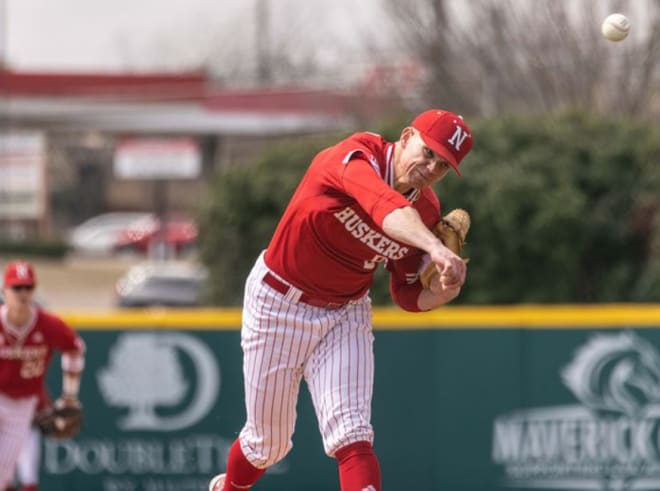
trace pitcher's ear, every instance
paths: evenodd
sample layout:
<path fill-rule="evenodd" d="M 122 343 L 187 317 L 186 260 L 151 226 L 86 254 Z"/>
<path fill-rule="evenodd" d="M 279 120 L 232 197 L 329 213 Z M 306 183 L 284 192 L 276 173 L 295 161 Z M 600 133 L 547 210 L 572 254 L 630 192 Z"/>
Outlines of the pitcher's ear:
<path fill-rule="evenodd" d="M 400 141 L 404 147 L 405 147 L 412 136 L 414 136 L 416 130 L 409 126 L 403 129 L 400 136 Z"/>

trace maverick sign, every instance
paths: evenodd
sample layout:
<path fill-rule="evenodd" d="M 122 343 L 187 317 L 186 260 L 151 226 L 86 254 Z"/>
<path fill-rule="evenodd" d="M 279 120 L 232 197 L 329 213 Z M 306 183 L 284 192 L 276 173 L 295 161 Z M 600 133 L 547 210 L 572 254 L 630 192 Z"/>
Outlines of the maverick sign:
<path fill-rule="evenodd" d="M 502 465 L 506 474 L 505 484 L 511 487 L 584 490 L 660 490 L 660 354 L 656 347 L 642 337 L 631 332 L 595 335 L 578 348 L 573 358 L 558 375 L 577 400 L 578 404 L 549 406 L 516 410 L 500 416 L 494 421 L 492 456 L 495 462 Z"/>

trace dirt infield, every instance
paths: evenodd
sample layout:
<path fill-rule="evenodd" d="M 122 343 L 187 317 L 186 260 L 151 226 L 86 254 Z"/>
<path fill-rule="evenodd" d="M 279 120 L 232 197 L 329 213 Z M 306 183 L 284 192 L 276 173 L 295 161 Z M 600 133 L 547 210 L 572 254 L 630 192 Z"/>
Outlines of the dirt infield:
<path fill-rule="evenodd" d="M 95 258 L 70 256 L 63 260 L 30 259 L 36 268 L 37 282 L 37 296 L 46 308 L 55 312 L 62 310 L 70 311 L 75 310 L 105 310 L 115 307 L 115 284 L 118 278 L 133 264 L 140 260 L 136 258 Z M 8 261 L 15 258 L 0 257 L 0 265 L 3 269 Z"/>

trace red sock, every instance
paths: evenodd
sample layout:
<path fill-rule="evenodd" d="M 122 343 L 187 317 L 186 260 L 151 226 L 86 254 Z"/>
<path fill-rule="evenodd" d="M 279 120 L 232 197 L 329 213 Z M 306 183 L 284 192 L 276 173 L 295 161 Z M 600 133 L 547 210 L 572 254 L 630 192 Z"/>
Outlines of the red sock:
<path fill-rule="evenodd" d="M 381 491 L 381 482 L 379 462 L 370 443 L 361 441 L 346 446 L 340 449 L 334 454 L 338 462 L 340 485 L 341 491 Z"/>
<path fill-rule="evenodd" d="M 23 485 L 22 490 L 23 491 L 37 491 L 37 485 Z"/>
<path fill-rule="evenodd" d="M 222 491 L 244 491 L 254 485 L 263 474 L 266 469 L 259 469 L 253 466 L 246 458 L 243 453 L 237 438 L 230 449 L 227 462 L 225 483 Z"/>

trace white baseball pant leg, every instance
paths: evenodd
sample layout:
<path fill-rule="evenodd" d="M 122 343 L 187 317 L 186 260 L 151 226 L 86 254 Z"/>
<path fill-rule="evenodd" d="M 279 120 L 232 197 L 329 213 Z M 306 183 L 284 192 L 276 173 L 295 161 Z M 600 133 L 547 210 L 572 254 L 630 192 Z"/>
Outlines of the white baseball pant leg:
<path fill-rule="evenodd" d="M 39 429 L 32 426 L 21 450 L 18 459 L 16 467 L 16 476 L 19 482 L 23 485 L 34 485 L 38 484 L 39 478 L 39 470 L 41 458 L 41 433 Z"/>
<path fill-rule="evenodd" d="M 29 433 L 37 402 L 37 398 L 33 397 L 20 399 L 13 399 L 3 394 L 0 394 L 0 490 L 4 489 L 12 482 L 15 468 L 20 452 Z"/>
<path fill-rule="evenodd" d="M 373 376 L 373 340 L 370 323 L 370 300 L 366 297 L 334 311 L 297 302 L 295 290 L 284 296 L 261 281 L 268 270 L 261 256 L 247 279 L 243 315 L 242 338 L 244 377 L 247 419 L 239 437 L 242 450 L 248 460 L 257 468 L 265 468 L 281 460 L 289 452 L 296 419 L 296 406 L 300 385 L 303 375 L 307 378 L 327 454 L 332 455 L 336 449 L 354 441 L 372 441 L 373 433 L 369 423 Z"/>
<path fill-rule="evenodd" d="M 333 457 L 336 451 L 345 446 L 360 441 L 367 441 L 373 444 L 373 429 L 371 425 L 371 404 L 373 392 L 374 368 L 373 337 L 370 302 L 367 296 L 357 303 L 348 305 L 338 323 L 328 331 L 312 352 L 305 369 L 305 378 L 311 394 L 326 454 Z"/>

